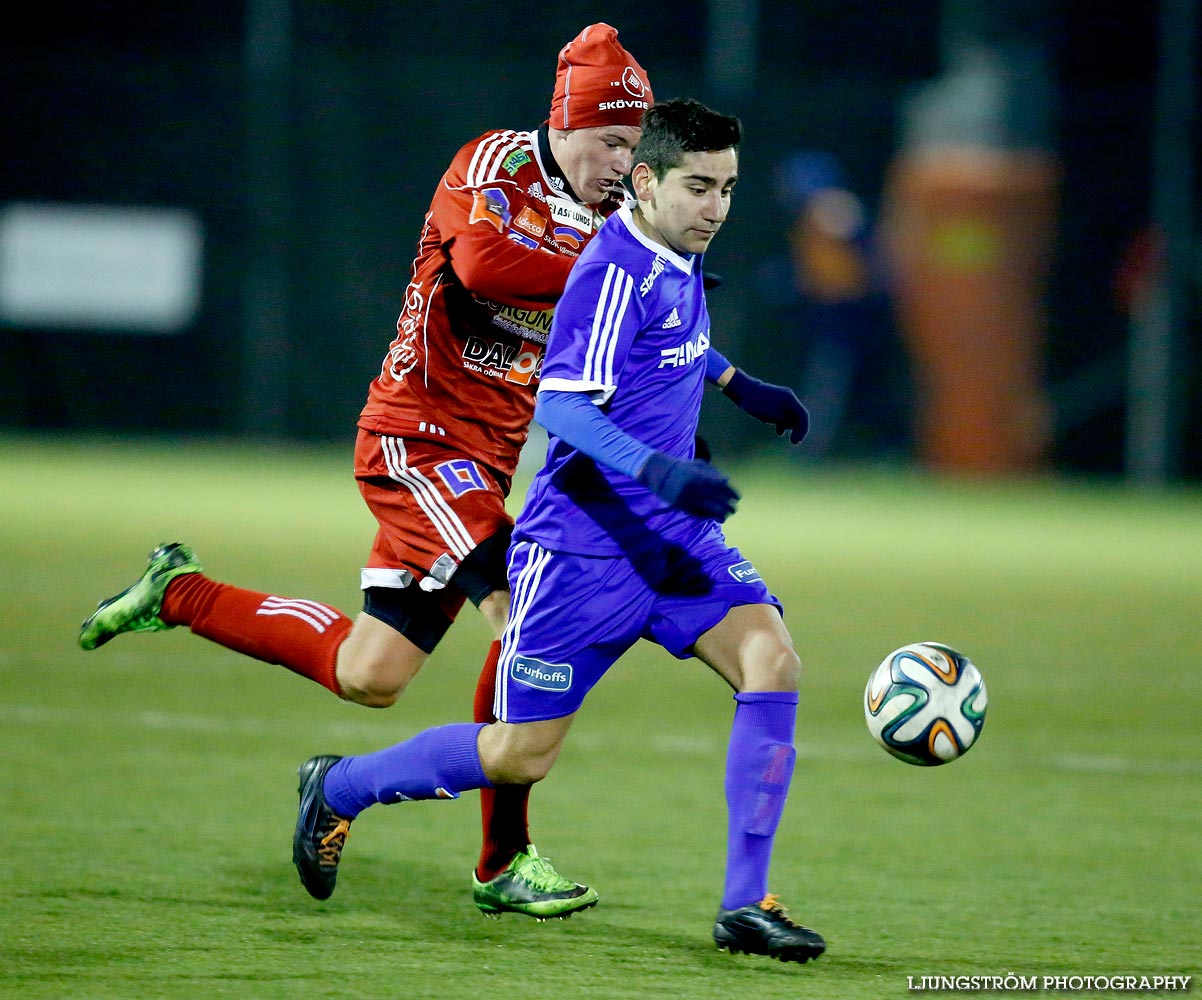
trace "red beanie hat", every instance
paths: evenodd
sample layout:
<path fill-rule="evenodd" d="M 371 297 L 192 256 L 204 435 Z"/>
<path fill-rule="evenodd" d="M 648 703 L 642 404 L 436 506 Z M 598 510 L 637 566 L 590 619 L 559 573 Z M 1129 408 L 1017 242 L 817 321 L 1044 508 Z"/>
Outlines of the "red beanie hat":
<path fill-rule="evenodd" d="M 618 30 L 605 23 L 597 23 L 588 26 L 575 38 L 562 48 L 559 54 L 556 81 L 549 121 L 550 127 L 561 130 L 618 125 L 639 127 L 643 113 L 653 102 L 651 87 L 645 71 L 618 41 Z"/>

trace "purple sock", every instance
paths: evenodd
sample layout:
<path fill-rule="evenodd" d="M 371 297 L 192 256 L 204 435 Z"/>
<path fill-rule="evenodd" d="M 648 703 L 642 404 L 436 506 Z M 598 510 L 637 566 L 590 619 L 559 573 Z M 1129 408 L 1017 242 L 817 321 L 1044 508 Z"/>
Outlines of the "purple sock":
<path fill-rule="evenodd" d="M 461 792 L 491 786 L 483 771 L 477 748 L 477 736 L 484 724 L 460 723 L 428 729 L 406 741 L 367 755 L 345 757 L 334 764 L 325 775 L 323 790 L 327 806 L 338 815 L 351 819 L 373 803 L 389 804 L 413 799 L 458 798 Z"/>
<path fill-rule="evenodd" d="M 725 785 L 728 810 L 728 855 L 722 909 L 735 909 L 758 902 L 767 894 L 768 872 L 774 840 L 786 799 L 795 761 L 794 736 L 798 694 L 794 692 L 753 692 L 735 694 L 736 710 L 728 750 Z"/>

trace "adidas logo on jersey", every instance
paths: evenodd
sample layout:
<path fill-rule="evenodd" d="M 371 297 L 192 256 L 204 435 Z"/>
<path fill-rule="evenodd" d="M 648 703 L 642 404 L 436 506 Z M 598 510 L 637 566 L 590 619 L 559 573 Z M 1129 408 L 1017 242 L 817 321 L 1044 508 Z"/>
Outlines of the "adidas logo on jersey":
<path fill-rule="evenodd" d="M 674 307 L 667 319 L 663 322 L 662 327 L 664 329 L 671 329 L 680 326 L 682 321 L 679 316 L 677 308 Z"/>

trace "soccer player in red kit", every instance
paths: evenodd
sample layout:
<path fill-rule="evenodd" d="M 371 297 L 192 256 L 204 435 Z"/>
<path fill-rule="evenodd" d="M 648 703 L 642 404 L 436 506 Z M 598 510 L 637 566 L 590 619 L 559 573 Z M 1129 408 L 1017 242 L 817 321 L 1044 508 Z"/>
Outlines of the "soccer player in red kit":
<path fill-rule="evenodd" d="M 371 707 L 391 706 L 421 667 L 468 599 L 480 609 L 496 634 L 483 667 L 474 700 L 477 721 L 491 721 L 497 659 L 510 605 L 505 558 L 513 522 L 504 505 L 534 409 L 535 393 L 554 308 L 576 257 L 602 223 L 628 196 L 621 179 L 629 172 L 643 113 L 654 101 L 646 73 L 606 23 L 589 25 L 560 51 L 549 120 L 533 131 L 491 130 L 460 149 L 441 179 L 426 215 L 397 327 L 358 422 L 354 475 L 379 527 L 361 578 L 365 606 L 355 620 L 324 603 L 250 591 L 210 579 L 189 547 L 178 541 L 156 547 L 142 576 L 123 592 L 102 602 L 82 626 L 79 642 L 88 651 L 124 632 L 157 631 L 181 625 L 223 646 L 306 676 L 346 699 Z M 483 847 L 472 881 L 474 901 L 484 913 L 514 912 L 558 918 L 596 904 L 596 890 L 561 877 L 529 842 L 526 788 L 481 792 Z M 327 898 L 335 889 L 333 877 L 305 884 L 315 898 Z M 332 832 L 330 848 L 340 850 L 346 830 Z"/>

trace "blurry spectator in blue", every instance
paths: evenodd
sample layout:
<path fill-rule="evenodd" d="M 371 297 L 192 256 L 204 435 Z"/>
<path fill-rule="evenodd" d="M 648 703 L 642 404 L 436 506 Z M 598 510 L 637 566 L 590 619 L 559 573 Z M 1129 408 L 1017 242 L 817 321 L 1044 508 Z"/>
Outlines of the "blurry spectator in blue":
<path fill-rule="evenodd" d="M 766 261 L 760 273 L 760 292 L 766 302 L 783 312 L 788 329 L 794 331 L 802 352 L 796 390 L 811 414 L 810 432 L 799 453 L 812 459 L 838 453 L 857 456 L 898 453 L 909 447 L 910 416 L 904 404 L 908 380 L 906 356 L 896 338 L 883 253 L 878 252 L 864 201 L 848 188 L 839 160 L 829 152 L 805 151 L 793 154 L 776 167 L 775 198 L 786 215 L 788 253 Z"/>

